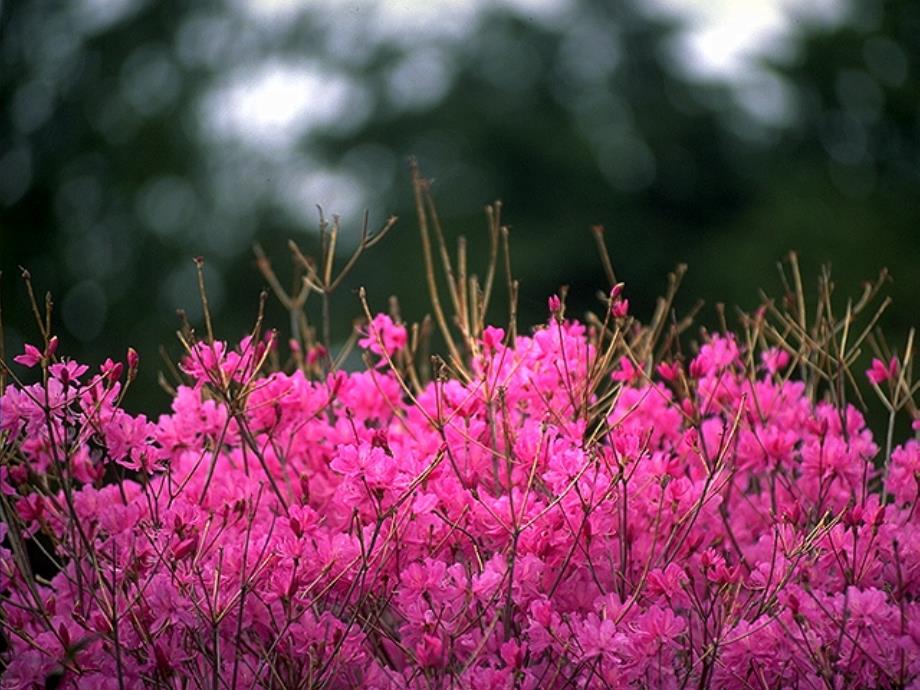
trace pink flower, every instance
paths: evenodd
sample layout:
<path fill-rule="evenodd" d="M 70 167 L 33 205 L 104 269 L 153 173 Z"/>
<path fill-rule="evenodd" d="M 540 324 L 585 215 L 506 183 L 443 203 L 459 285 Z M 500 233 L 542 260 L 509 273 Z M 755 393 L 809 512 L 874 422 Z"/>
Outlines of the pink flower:
<path fill-rule="evenodd" d="M 700 378 L 701 376 L 717 374 L 738 361 L 740 354 L 737 344 L 732 336 L 716 336 L 702 346 L 698 355 L 692 361 L 689 369 L 690 375 L 694 378 Z"/>
<path fill-rule="evenodd" d="M 407 332 L 404 327 L 393 322 L 387 314 L 377 314 L 369 325 L 365 336 L 358 340 L 358 345 L 376 354 L 391 356 L 397 351 L 405 347 L 408 339 Z"/>
<path fill-rule="evenodd" d="M 648 575 L 648 584 L 650 592 L 653 594 L 662 596 L 669 600 L 673 600 L 679 597 L 683 596 L 683 586 L 687 583 L 688 579 L 687 575 L 680 567 L 673 563 L 667 565 L 664 569 L 655 569 L 650 571 Z"/>
<path fill-rule="evenodd" d="M 33 524 L 41 519 L 45 511 L 45 501 L 42 496 L 35 494 L 31 494 L 21 498 L 16 503 L 16 507 L 18 515 L 24 522 Z"/>
<path fill-rule="evenodd" d="M 654 604 L 649 610 L 640 616 L 633 627 L 644 636 L 648 642 L 661 643 L 668 643 L 685 630 L 687 626 L 685 621 L 679 617 L 669 608 L 665 609 Z"/>
<path fill-rule="evenodd" d="M 898 369 L 898 362 L 896 357 L 892 357 L 886 366 L 879 358 L 873 358 L 870 369 L 865 372 L 868 379 L 873 383 L 878 385 L 895 377 Z"/>
<path fill-rule="evenodd" d="M 126 361 L 130 370 L 136 370 L 138 366 L 139 362 L 139 357 L 137 351 L 133 347 L 129 347 L 127 351 Z"/>
<path fill-rule="evenodd" d="M 307 363 L 311 365 L 315 364 L 323 359 L 328 354 L 326 349 L 322 344 L 318 344 L 308 350 L 307 355 Z"/>
<path fill-rule="evenodd" d="M 41 362 L 42 354 L 40 350 L 34 346 L 29 344 L 24 344 L 24 353 L 13 358 L 15 362 L 27 367 L 32 368 Z"/>
<path fill-rule="evenodd" d="M 110 383 L 114 383 L 119 380 L 123 371 L 123 366 L 121 363 L 115 362 L 109 358 L 107 358 L 100 367 L 100 372 Z"/>
<path fill-rule="evenodd" d="M 630 358 L 624 355 L 619 359 L 619 368 L 612 373 L 611 378 L 616 381 L 627 382 L 633 382 L 642 378 L 644 368 L 640 365 L 635 365 Z"/>
<path fill-rule="evenodd" d="M 504 662 L 510 667 L 516 669 L 521 668 L 525 656 L 527 651 L 527 643 L 520 644 L 514 640 L 509 640 L 501 645 L 500 650 L 500 654 Z"/>
<path fill-rule="evenodd" d="M 488 352 L 493 352 L 501 345 L 504 339 L 505 335 L 504 329 L 491 326 L 488 326 L 483 329 L 482 338 L 483 349 Z"/>
<path fill-rule="evenodd" d="M 275 338 L 195 345 L 182 365 L 194 381 L 178 387 L 167 412 L 154 423 L 122 406 L 125 367 L 108 359 L 93 377 L 79 363 L 26 349 L 29 363 L 48 365 L 49 376 L 32 385 L 8 384 L 0 397 L 0 491 L 15 512 L 0 528 L 0 610 L 9 629 L 2 684 L 32 688 L 63 668 L 66 687 L 189 685 L 215 673 L 244 687 L 268 687 L 307 678 L 319 687 L 381 690 L 399 688 L 686 687 L 912 687 L 920 682 L 920 439 L 905 440 L 884 459 L 863 414 L 799 382 L 785 352 L 768 349 L 757 366 L 731 335 L 711 335 L 692 360 L 690 386 L 667 384 L 684 376 L 678 362 L 660 363 L 653 381 L 620 349 L 612 359 L 598 334 L 577 321 L 562 322 L 560 299 L 553 324 L 507 341 L 503 329 L 488 327 L 462 376 L 410 382 L 411 391 L 385 366 L 364 371 L 256 370 Z M 362 345 L 380 356 L 406 346 L 405 328 L 380 315 L 368 325 Z M 48 578 L 29 582 L 20 558 L 43 548 L 58 566 Z M 898 368 L 881 366 L 888 381 Z"/>
<path fill-rule="evenodd" d="M 662 362 L 657 365 L 656 370 L 660 377 L 666 381 L 671 382 L 675 380 L 680 376 L 681 366 L 679 362 L 674 362 L 670 363 Z"/>
<path fill-rule="evenodd" d="M 431 668 L 440 666 L 443 659 L 443 642 L 439 637 L 428 634 L 424 634 L 422 638 L 415 646 L 415 653 L 416 659 L 419 665 L 424 668 Z"/>
<path fill-rule="evenodd" d="M 600 618 L 594 613 L 589 613 L 582 623 L 577 628 L 576 636 L 581 647 L 583 655 L 586 660 L 599 656 L 608 656 L 622 650 L 627 639 L 625 635 L 617 631 L 617 627 L 612 620 L 605 618 Z"/>
<path fill-rule="evenodd" d="M 78 381 L 79 379 L 89 368 L 85 365 L 81 365 L 71 360 L 67 360 L 62 362 L 58 362 L 49 366 L 49 372 L 51 376 L 59 380 L 62 384 L 67 385 Z"/>
<path fill-rule="evenodd" d="M 761 353 L 761 359 L 765 369 L 770 375 L 774 375 L 787 366 L 790 360 L 789 353 L 778 348 L 771 348 Z"/>
<path fill-rule="evenodd" d="M 891 455 L 891 460 L 886 485 L 887 490 L 900 502 L 904 503 L 917 501 L 920 496 L 920 444 L 917 440 L 911 439 L 904 444 L 895 448 Z"/>
<path fill-rule="evenodd" d="M 172 555 L 177 561 L 185 558 L 194 553 L 198 546 L 198 539 L 197 534 L 178 543 L 172 550 Z"/>
<path fill-rule="evenodd" d="M 349 444 L 340 447 L 336 455 L 330 463 L 330 468 L 350 478 L 361 478 L 372 486 L 386 485 L 394 481 L 397 471 L 397 465 L 392 455 L 387 453 L 383 447 L 371 445 L 365 441 L 357 446 Z"/>
<path fill-rule="evenodd" d="M 627 316 L 629 308 L 629 300 L 624 298 L 625 299 L 619 299 L 613 302 L 610 308 L 611 316 L 615 319 L 621 319 Z"/>

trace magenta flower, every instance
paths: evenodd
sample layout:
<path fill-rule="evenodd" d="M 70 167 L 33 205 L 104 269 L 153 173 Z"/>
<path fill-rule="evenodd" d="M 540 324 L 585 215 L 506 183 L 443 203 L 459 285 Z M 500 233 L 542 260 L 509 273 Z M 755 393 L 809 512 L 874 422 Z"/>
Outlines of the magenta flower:
<path fill-rule="evenodd" d="M 408 337 L 405 327 L 393 322 L 391 318 L 384 314 L 377 314 L 368 326 L 366 333 L 358 342 L 359 346 L 381 356 L 386 355 L 391 356 L 407 345 Z"/>
<path fill-rule="evenodd" d="M 28 383 L 8 384 L 0 396 L 0 492 L 11 511 L 0 527 L 0 604 L 7 634 L 2 687 L 41 688 L 51 674 L 63 689 L 173 687 L 295 687 L 437 690 L 604 688 L 908 688 L 920 684 L 920 440 L 893 441 L 887 458 L 857 407 L 839 404 L 799 379 L 786 350 L 761 348 L 733 335 L 709 334 L 683 370 L 685 351 L 637 353 L 622 346 L 618 329 L 561 320 L 558 296 L 551 321 L 509 341 L 503 329 L 485 325 L 462 374 L 427 381 L 403 359 L 393 368 L 386 359 L 407 346 L 406 329 L 386 316 L 375 316 L 359 340 L 379 360 L 367 371 L 323 371 L 328 353 L 312 349 L 282 370 L 260 365 L 276 338 L 193 344 L 181 364 L 190 381 L 177 385 L 167 412 L 152 421 L 121 406 L 137 360 L 106 361 L 96 373 L 57 354 L 25 348 L 25 364 L 48 366 Z M 23 559 L 46 550 L 52 573 L 37 578 Z M 874 361 L 870 378 L 877 384 L 898 375 L 898 364 Z"/>
<path fill-rule="evenodd" d="M 40 350 L 34 346 L 29 344 L 24 344 L 24 353 L 16 356 L 13 359 L 15 362 L 27 367 L 32 368 L 41 362 L 42 354 Z"/>
<path fill-rule="evenodd" d="M 870 369 L 865 372 L 868 379 L 873 383 L 877 385 L 894 378 L 897 374 L 898 368 L 898 362 L 896 357 L 892 357 L 889 361 L 887 365 L 878 358 L 873 358 Z"/>

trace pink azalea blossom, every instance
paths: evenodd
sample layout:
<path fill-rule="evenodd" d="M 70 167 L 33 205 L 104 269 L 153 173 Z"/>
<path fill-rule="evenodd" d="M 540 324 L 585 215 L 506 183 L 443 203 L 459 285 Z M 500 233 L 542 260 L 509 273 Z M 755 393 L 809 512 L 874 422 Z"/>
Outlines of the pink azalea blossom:
<path fill-rule="evenodd" d="M 731 334 L 708 334 L 683 373 L 681 353 L 637 360 L 580 322 L 561 320 L 562 300 L 554 297 L 550 322 L 509 340 L 503 329 L 487 325 L 463 375 L 416 382 L 386 360 L 407 346 L 406 329 L 385 315 L 373 317 L 359 343 L 379 359 L 366 371 L 324 371 L 327 353 L 314 347 L 284 371 L 265 364 L 277 338 L 193 344 L 181 363 L 187 378 L 155 421 L 123 407 L 123 394 L 139 363 L 130 350 L 124 363 L 108 360 L 94 373 L 52 351 L 28 346 L 17 362 L 48 368 L 0 393 L 0 494 L 10 509 L 8 522 L 0 524 L 0 602 L 6 631 L 1 687 L 42 688 L 50 675 L 64 689 L 175 687 L 299 687 L 386 690 L 618 688 L 910 688 L 920 683 L 920 441 L 892 439 L 889 456 L 858 407 L 840 404 L 799 380 L 785 350 L 754 348 Z M 869 377 L 877 384 L 897 375 L 897 365 L 874 362 Z M 22 559 L 47 551 L 40 578 Z M 610 301 L 626 302 L 616 286 Z"/>
<path fill-rule="evenodd" d="M 360 346 L 376 354 L 391 356 L 406 346 L 408 338 L 406 328 L 393 322 L 389 316 L 384 314 L 377 314 L 367 328 L 366 335 L 357 341 Z"/>
<path fill-rule="evenodd" d="M 898 368 L 898 362 L 896 357 L 892 357 L 889 361 L 887 365 L 881 360 L 877 358 L 873 358 L 870 369 L 866 371 L 867 378 L 873 383 L 877 385 L 894 378 L 896 376 Z"/>
<path fill-rule="evenodd" d="M 29 344 L 24 344 L 24 353 L 16 356 L 12 359 L 16 362 L 26 367 L 31 368 L 39 364 L 42 358 L 42 354 L 40 350 L 34 346 Z"/>

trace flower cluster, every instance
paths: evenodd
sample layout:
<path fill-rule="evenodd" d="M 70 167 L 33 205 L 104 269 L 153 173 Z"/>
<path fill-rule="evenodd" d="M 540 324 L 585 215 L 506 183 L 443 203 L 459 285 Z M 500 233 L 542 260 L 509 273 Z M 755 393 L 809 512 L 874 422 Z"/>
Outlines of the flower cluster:
<path fill-rule="evenodd" d="M 0 563 L 0 607 L 6 644 L 2 688 L 39 689 L 53 678 L 61 688 L 509 688 L 920 688 L 920 443 L 908 441 L 883 458 L 858 409 L 815 399 L 785 350 L 752 351 L 730 335 L 711 335 L 687 361 L 646 362 L 608 348 L 580 322 L 564 320 L 557 297 L 549 322 L 525 336 L 485 327 L 463 376 L 440 373 L 428 384 L 409 380 L 391 358 L 407 344 L 405 328 L 382 315 L 372 320 L 360 343 L 381 366 L 311 378 L 304 370 L 263 372 L 272 339 L 194 345 L 181 365 L 188 382 L 176 390 L 170 412 L 153 421 L 121 409 L 124 366 L 108 361 L 98 373 L 31 345 L 17 361 L 42 372 L 38 383 L 9 385 L 0 398 L 0 501 L 4 517 Z M 624 321 L 629 305 L 611 294 L 613 318 Z M 880 362 L 869 373 L 876 384 L 896 374 Z"/>

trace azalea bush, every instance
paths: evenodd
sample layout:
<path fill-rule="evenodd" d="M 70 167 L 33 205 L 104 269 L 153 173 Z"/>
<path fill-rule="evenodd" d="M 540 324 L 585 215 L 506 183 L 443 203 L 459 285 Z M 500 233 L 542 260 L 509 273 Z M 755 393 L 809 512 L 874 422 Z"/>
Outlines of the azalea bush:
<path fill-rule="evenodd" d="M 433 301 L 434 320 L 413 326 L 402 323 L 396 311 L 375 314 L 361 294 L 365 317 L 352 339 L 367 365 L 347 372 L 306 318 L 305 295 L 320 293 L 327 316 L 335 237 L 318 263 L 304 258 L 300 293 L 284 293 L 264 257 L 260 266 L 292 316 L 290 339 L 257 323 L 244 339 L 232 344 L 185 327 L 170 412 L 151 420 L 122 405 L 139 365 L 136 354 L 92 368 L 65 358 L 38 304 L 40 338 L 13 359 L 0 400 L 0 588 L 5 654 L 2 688 L 359 688 L 831 688 L 920 688 L 920 443 L 895 437 L 909 433 L 914 414 L 911 342 L 898 354 L 873 337 L 879 283 L 872 284 L 835 319 L 829 279 L 809 309 L 796 271 L 788 295 L 739 318 L 736 328 L 694 332 L 671 308 L 678 275 L 646 324 L 635 318 L 605 254 L 611 285 L 594 314 L 570 319 L 563 294 L 549 298 L 546 322 L 519 334 L 513 308 L 517 289 L 506 261 L 509 316 L 499 325 L 487 325 L 489 297 L 502 281 L 494 260 L 480 285 L 445 249 L 425 185 L 417 179 L 424 269 Z M 875 438 L 862 411 L 871 399 L 885 411 L 889 425 Z M 492 206 L 488 231 L 498 258 L 508 239 Z M 437 330 L 444 355 L 427 356 L 426 334 Z M 873 344 L 878 351 L 867 372 L 855 368 Z"/>

